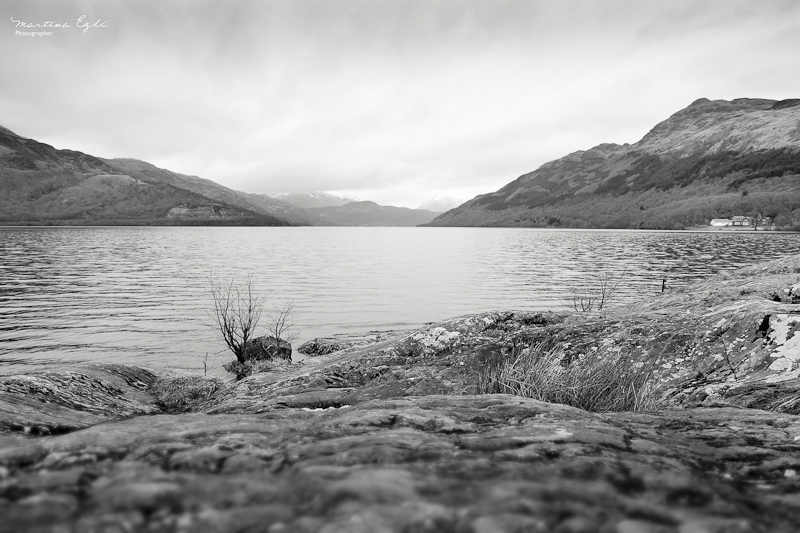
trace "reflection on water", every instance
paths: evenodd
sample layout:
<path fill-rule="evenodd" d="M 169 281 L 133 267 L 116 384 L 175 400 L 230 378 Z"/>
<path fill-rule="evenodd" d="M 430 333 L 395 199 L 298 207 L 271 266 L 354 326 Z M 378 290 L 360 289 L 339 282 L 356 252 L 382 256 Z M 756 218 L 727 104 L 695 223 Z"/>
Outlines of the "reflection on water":
<path fill-rule="evenodd" d="M 498 309 L 564 308 L 569 289 L 600 268 L 626 273 L 625 298 L 636 298 L 659 291 L 663 277 L 672 288 L 694 278 L 758 261 L 800 252 L 800 238 L 795 234 L 546 230 L 494 228 L 0 228 L 0 373 L 56 362 L 91 361 L 136 363 L 159 368 L 199 370 L 205 357 L 218 368 L 230 359 L 210 324 L 209 278 L 221 280 L 252 274 L 257 285 L 277 306 L 292 300 L 299 342 L 318 336 L 344 332 L 406 328 L 469 313 Z"/>

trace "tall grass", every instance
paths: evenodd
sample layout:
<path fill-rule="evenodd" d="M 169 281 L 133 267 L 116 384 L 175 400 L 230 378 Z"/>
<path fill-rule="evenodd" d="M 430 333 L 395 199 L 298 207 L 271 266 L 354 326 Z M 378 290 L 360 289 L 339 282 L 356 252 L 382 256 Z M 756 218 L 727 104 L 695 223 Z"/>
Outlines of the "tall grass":
<path fill-rule="evenodd" d="M 800 254 L 794 254 L 788 256 L 743 267 L 733 271 L 724 273 L 719 275 L 725 279 L 736 278 L 755 278 L 770 275 L 791 274 L 800 273 Z"/>
<path fill-rule="evenodd" d="M 569 358 L 562 347 L 551 342 L 541 342 L 526 348 L 512 350 L 511 354 L 486 362 L 478 379 L 477 386 L 478 392 L 483 394 L 506 393 L 553 403 L 561 403 L 594 412 L 627 411 L 647 411 L 655 409 L 662 403 L 654 374 L 655 366 L 635 362 L 629 355 L 611 353 L 600 350 L 580 357 Z"/>
<path fill-rule="evenodd" d="M 181 412 L 192 409 L 195 405 L 201 403 L 223 387 L 223 382 L 215 378 L 208 379 L 202 376 L 175 376 L 170 377 L 160 377 L 150 386 L 150 391 L 155 397 L 157 403 L 168 413 Z"/>

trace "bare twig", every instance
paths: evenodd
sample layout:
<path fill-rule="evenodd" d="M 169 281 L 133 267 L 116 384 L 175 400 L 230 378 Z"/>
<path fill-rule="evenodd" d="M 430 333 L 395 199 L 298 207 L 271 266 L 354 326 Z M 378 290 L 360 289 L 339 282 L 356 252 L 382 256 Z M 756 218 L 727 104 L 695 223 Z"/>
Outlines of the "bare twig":
<path fill-rule="evenodd" d="M 292 318 L 294 307 L 293 302 L 288 302 L 282 308 L 274 307 L 272 312 L 267 317 L 268 322 L 266 328 L 269 335 L 274 338 L 276 342 L 273 348 L 277 351 L 271 356 L 276 356 L 278 352 L 281 341 L 292 342 L 297 339 L 297 334 L 290 332 L 294 326 Z"/>
<path fill-rule="evenodd" d="M 579 287 L 571 289 L 571 302 L 573 309 L 579 312 L 589 312 L 593 310 L 599 311 L 606 307 L 609 303 L 616 295 L 623 282 L 626 278 L 627 270 L 620 272 L 615 272 L 608 270 L 603 270 L 591 276 Z"/>

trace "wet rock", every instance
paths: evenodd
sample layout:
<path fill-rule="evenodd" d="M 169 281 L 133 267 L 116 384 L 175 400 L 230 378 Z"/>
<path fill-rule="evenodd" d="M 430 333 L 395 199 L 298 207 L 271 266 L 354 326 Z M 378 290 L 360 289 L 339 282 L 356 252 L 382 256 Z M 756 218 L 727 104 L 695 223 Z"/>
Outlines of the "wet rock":
<path fill-rule="evenodd" d="M 58 493 L 38 493 L 18 500 L 11 505 L 0 503 L 0 513 L 3 517 L 4 524 L 0 525 L 0 531 L 24 531 L 29 527 L 69 522 L 79 507 L 78 499 L 74 495 Z M 4 529 L 12 524 L 19 529 Z"/>
<path fill-rule="evenodd" d="M 207 472 L 217 472 L 221 467 L 223 462 L 232 455 L 232 452 L 222 450 L 215 446 L 211 446 L 201 448 L 182 451 L 176 453 L 172 455 L 168 462 L 168 468 L 175 470 L 191 470 Z"/>
<path fill-rule="evenodd" d="M 267 468 L 271 465 L 265 460 L 253 455 L 247 455 L 237 454 L 227 458 L 224 463 L 222 470 L 223 473 L 236 473 L 256 471 Z"/>
<path fill-rule="evenodd" d="M 310 357 L 317 357 L 345 350 L 361 348 L 389 339 L 398 339 L 409 334 L 411 331 L 395 330 L 382 330 L 380 331 L 371 331 L 363 335 L 357 334 L 339 334 L 324 338 L 318 338 L 305 342 L 298 348 L 298 352 Z"/>
<path fill-rule="evenodd" d="M 94 496 L 94 503 L 98 508 L 109 511 L 122 512 L 135 510 L 148 514 L 160 508 L 180 508 L 180 495 L 181 487 L 178 483 L 163 481 L 146 481 L 115 484 L 111 487 L 104 483 L 99 484 L 91 489 Z"/>
<path fill-rule="evenodd" d="M 23 467 L 31 464 L 37 462 L 47 456 L 47 450 L 38 443 L 34 441 L 23 443 L 6 447 L 0 449 L 0 465 L 10 467 Z"/>

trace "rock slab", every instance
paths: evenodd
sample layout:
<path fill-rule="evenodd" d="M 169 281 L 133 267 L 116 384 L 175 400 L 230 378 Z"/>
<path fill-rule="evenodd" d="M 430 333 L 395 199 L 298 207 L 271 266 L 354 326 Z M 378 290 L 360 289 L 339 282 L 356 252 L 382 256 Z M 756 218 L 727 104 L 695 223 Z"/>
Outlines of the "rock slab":
<path fill-rule="evenodd" d="M 35 435 L 47 435 L 67 432 L 86 427 L 105 421 L 158 412 L 154 399 L 148 390 L 157 377 L 155 373 L 147 369 L 123 365 L 108 364 L 59 368 L 27 375 L 0 376 L 0 432 L 22 432 Z"/>
<path fill-rule="evenodd" d="M 147 416 L 101 424 L 68 434 L 6 443 L 0 450 L 0 531 L 134 531 L 403 532 L 576 531 L 641 532 L 791 532 L 800 527 L 800 420 L 798 416 L 733 408 L 676 410 L 657 414 L 591 414 L 575 408 L 505 395 L 433 396 L 371 401 L 356 406 L 324 409 L 284 408 L 261 414 L 195 414 Z"/>

